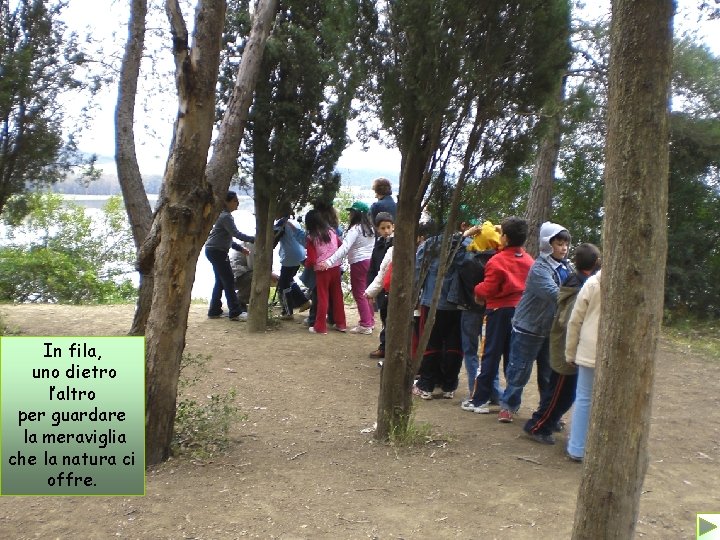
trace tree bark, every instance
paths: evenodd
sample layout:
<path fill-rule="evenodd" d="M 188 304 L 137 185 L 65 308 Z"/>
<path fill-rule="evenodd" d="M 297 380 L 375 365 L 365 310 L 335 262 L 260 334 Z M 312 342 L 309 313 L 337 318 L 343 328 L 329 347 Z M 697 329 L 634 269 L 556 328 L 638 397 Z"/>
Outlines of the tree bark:
<path fill-rule="evenodd" d="M 410 353 L 410 347 L 413 324 L 413 315 L 416 299 L 413 293 L 416 244 L 415 232 L 419 218 L 419 206 L 415 198 L 429 158 L 426 152 L 416 151 L 404 156 L 401 174 L 401 189 L 398 195 L 392 260 L 393 270 L 388 302 L 393 307 L 388 312 L 386 334 L 386 354 L 380 380 L 380 393 L 378 403 L 376 438 L 385 441 L 395 429 L 401 429 L 409 422 L 412 403 L 411 389 L 414 374 L 413 363 Z"/>
<path fill-rule="evenodd" d="M 608 131 L 606 152 L 604 246 L 602 305 L 593 405 L 573 533 L 575 539 L 624 539 L 633 537 L 642 485 L 648 462 L 647 446 L 650 418 L 655 356 L 662 314 L 664 272 L 667 246 L 666 218 L 668 179 L 668 113 L 674 3 L 669 0 L 613 0 L 612 9 Z"/>
<path fill-rule="evenodd" d="M 528 238 L 525 247 L 527 252 L 536 259 L 539 253 L 539 232 L 541 224 L 549 219 L 551 215 L 553 188 L 561 141 L 562 105 L 564 97 L 565 83 L 565 77 L 563 77 L 559 92 L 546 109 L 546 131 L 540 145 L 536 159 L 525 217 L 529 225 Z"/>
<path fill-rule="evenodd" d="M 436 118 L 432 121 L 423 117 L 415 120 L 414 126 L 407 129 L 409 135 L 401 151 L 401 189 L 398 195 L 392 261 L 393 269 L 388 304 L 394 306 L 388 312 L 386 336 L 386 356 L 381 374 L 377 421 L 375 436 L 378 440 L 386 440 L 394 430 L 404 431 L 411 419 L 412 395 L 410 391 L 415 373 L 415 368 L 410 349 L 413 324 L 413 313 L 417 300 L 414 284 L 414 276 L 416 245 L 416 232 L 419 221 L 422 201 L 428 186 L 430 160 L 439 143 L 440 119 Z"/>
<path fill-rule="evenodd" d="M 254 199 L 256 227 L 255 254 L 251 290 L 248 324 L 248 331 L 258 333 L 267 330 L 268 308 L 268 303 L 273 257 L 273 217 L 275 213 L 275 201 L 267 195 L 267 191 L 263 188 L 255 190 Z"/>
<path fill-rule="evenodd" d="M 179 101 L 179 109 L 174 131 L 172 150 L 166 168 L 161 199 L 156 211 L 153 230 L 143 244 L 141 264 L 149 261 L 154 250 L 155 287 L 146 332 L 146 464 L 153 465 L 169 457 L 172 439 L 180 361 L 184 347 L 191 291 L 200 250 L 219 212 L 221 203 L 237 168 L 236 161 L 259 64 L 278 0 L 261 0 L 257 8 L 253 27 L 237 78 L 232 103 L 222 120 L 212 159 L 206 164 L 212 131 L 215 108 L 215 88 L 218 75 L 221 34 L 224 26 L 225 4 L 223 0 L 200 0 L 196 12 L 193 46 L 189 48 L 187 32 L 177 0 L 167 0 L 166 8 L 173 31 L 173 49 L 176 61 L 176 82 Z"/>
<path fill-rule="evenodd" d="M 115 114 L 116 170 L 135 245 L 138 251 L 150 230 L 152 222 L 152 212 L 143 183 L 137 160 L 134 136 L 134 114 L 141 61 L 144 48 L 147 8 L 147 0 L 132 0 L 128 29 L 128 39 L 120 70 L 117 104 Z M 143 335 L 150 309 L 153 286 L 153 277 L 151 272 L 141 272 L 137 306 L 129 335 Z"/>
<path fill-rule="evenodd" d="M 147 323 L 146 366 L 147 395 L 146 410 L 146 463 L 155 464 L 169 457 L 173 429 L 180 361 L 184 347 L 190 296 L 199 251 L 209 231 L 215 203 L 211 187 L 205 180 L 206 159 L 210 144 L 214 112 L 214 91 L 218 73 L 221 30 L 224 24 L 225 4 L 223 0 L 204 1 L 198 4 L 193 45 L 189 46 L 187 31 L 178 6 L 174 0 L 169 0 L 166 6 L 173 28 L 173 49 L 176 65 L 176 83 L 179 100 L 179 109 L 174 128 L 174 139 L 163 182 L 163 202 L 155 216 L 161 232 L 155 255 L 154 275 L 155 283 L 151 308 Z"/>

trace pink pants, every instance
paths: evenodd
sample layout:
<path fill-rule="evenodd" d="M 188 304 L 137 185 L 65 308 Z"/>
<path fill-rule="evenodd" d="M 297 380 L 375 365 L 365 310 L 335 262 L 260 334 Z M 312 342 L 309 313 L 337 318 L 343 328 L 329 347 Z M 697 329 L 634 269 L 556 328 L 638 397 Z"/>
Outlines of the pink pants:
<path fill-rule="evenodd" d="M 373 309 L 369 299 L 365 298 L 364 294 L 367 287 L 367 274 L 370 263 L 370 258 L 350 265 L 350 278 L 352 295 L 356 302 L 360 318 L 359 325 L 369 328 L 373 328 L 375 324 Z"/>

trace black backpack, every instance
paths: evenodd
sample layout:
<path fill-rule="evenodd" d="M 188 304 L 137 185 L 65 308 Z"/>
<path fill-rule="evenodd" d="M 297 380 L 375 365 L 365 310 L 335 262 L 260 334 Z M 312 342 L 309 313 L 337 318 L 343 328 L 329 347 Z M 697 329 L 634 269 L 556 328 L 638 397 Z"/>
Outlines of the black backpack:
<path fill-rule="evenodd" d="M 497 251 L 495 250 L 485 250 L 487 251 L 477 252 L 467 251 L 463 260 L 458 268 L 456 284 L 453 288 L 453 294 L 449 295 L 448 300 L 463 309 L 471 309 L 478 310 L 483 308 L 476 303 L 474 299 L 474 289 L 476 285 L 484 280 L 485 267 L 488 261 Z"/>

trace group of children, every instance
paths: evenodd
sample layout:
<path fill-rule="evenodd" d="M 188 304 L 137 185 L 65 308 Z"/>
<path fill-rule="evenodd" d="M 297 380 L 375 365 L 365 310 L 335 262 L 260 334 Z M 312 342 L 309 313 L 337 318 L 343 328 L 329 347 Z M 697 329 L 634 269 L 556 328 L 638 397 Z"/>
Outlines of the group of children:
<path fill-rule="evenodd" d="M 600 298 L 600 251 L 594 244 L 581 244 L 575 249 L 573 266 L 567 259 L 572 237 L 563 226 L 548 221 L 540 227 L 540 255 L 535 260 L 523 249 L 529 232 L 526 220 L 508 216 L 498 227 L 489 222 L 474 225 L 460 221 L 457 232 L 447 239 L 441 234 L 424 239 L 417 248 L 416 279 L 420 285 L 418 333 L 423 331 L 438 286 L 440 290 L 435 317 L 412 391 L 422 399 L 433 399 L 437 388 L 445 400 L 454 398 L 463 361 L 468 374 L 469 398 L 461 402 L 462 410 L 487 415 L 493 406 L 498 408 L 498 422 L 511 424 L 521 404 L 523 391 L 535 365 L 540 403 L 523 429 L 530 438 L 544 444 L 556 444 L 553 433 L 564 430 L 563 416 L 574 406 L 567 452 L 571 460 L 583 460 L 593 381 Z M 281 248 L 281 273 L 278 286 L 285 316 L 291 318 L 295 307 L 305 310 L 309 304 L 304 294 L 296 298 L 294 278 L 302 262 L 305 268 L 302 278 L 313 292 L 310 333 L 327 334 L 329 325 L 341 332 L 347 332 L 341 280 L 340 261 L 349 259 L 351 290 L 359 312 L 359 323 L 348 331 L 358 334 L 373 334 L 375 306 L 383 322 L 378 348 L 369 354 L 381 364 L 385 355 L 385 323 L 388 311 L 387 300 L 392 269 L 394 215 L 381 207 L 394 208 L 394 201 L 388 199 L 389 180 L 379 179 L 372 186 L 382 192 L 373 208 L 357 200 L 348 209 L 350 216 L 347 232 L 342 236 L 333 209 L 315 208 L 306 213 L 304 230 L 286 214 L 275 225 Z M 236 198 L 229 193 L 225 211 L 220 217 L 205 249 L 218 277 L 208 315 L 212 318 L 218 316 L 220 294 L 228 278 L 222 259 L 233 237 L 248 240 L 227 218 Z M 439 283 L 440 252 L 445 241 L 450 255 L 444 277 Z M 237 319 L 237 304 L 228 300 L 232 318 Z M 500 387 L 501 359 L 506 387 Z"/>
<path fill-rule="evenodd" d="M 417 250 L 418 265 L 433 251 L 420 300 L 422 315 L 426 313 L 429 297 L 438 286 L 442 287 L 435 320 L 412 392 L 422 399 L 432 399 L 438 389 L 442 398 L 453 398 L 463 357 L 471 385 L 469 398 L 460 403 L 463 410 L 486 415 L 496 406 L 499 423 L 511 423 L 520 407 L 523 392 L 535 365 L 540 399 L 538 408 L 522 428 L 531 439 L 544 444 L 556 444 L 553 433 L 564 430 L 563 416 L 575 404 L 567 453 L 572 460 L 582 461 L 590 407 L 599 314 L 600 251 L 593 244 L 581 244 L 575 250 L 573 266 L 567 258 L 572 237 L 564 227 L 548 221 L 540 227 L 540 254 L 535 261 L 523 248 L 528 234 L 528 224 L 523 218 L 511 217 L 504 219 L 497 232 L 491 223 L 470 227 L 462 221 L 459 226 L 461 233 L 449 240 L 451 249 L 458 241 L 463 249 L 455 250 L 442 284 L 435 283 L 438 243 L 444 241 L 442 236 L 430 238 Z M 471 271 L 475 271 L 474 301 L 482 310 L 470 307 L 460 294 Z M 484 326 L 479 366 L 475 346 Z M 499 383 L 501 359 L 506 387 L 501 389 Z"/>

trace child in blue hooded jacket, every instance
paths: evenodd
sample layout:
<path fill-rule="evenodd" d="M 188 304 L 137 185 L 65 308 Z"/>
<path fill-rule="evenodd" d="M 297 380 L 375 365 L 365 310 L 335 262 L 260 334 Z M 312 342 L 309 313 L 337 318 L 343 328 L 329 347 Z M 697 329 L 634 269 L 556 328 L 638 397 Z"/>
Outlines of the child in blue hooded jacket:
<path fill-rule="evenodd" d="M 531 268 L 526 280 L 525 288 L 512 320 L 509 360 L 506 373 L 507 386 L 500 400 L 501 409 L 497 420 L 502 423 L 513 422 L 513 415 L 519 409 L 523 390 L 531 375 L 533 364 L 537 359 L 537 377 L 541 403 L 551 398 L 550 378 L 551 370 L 549 356 L 550 331 L 557 307 L 557 300 L 560 286 L 564 284 L 572 271 L 567 256 L 571 238 L 567 230 L 560 225 L 547 221 L 540 226 L 540 254 Z"/>

